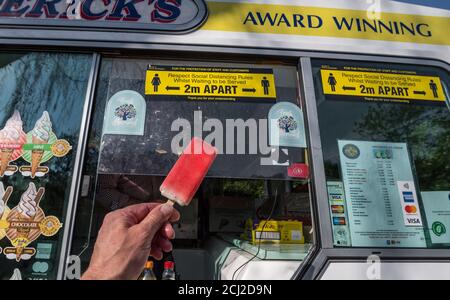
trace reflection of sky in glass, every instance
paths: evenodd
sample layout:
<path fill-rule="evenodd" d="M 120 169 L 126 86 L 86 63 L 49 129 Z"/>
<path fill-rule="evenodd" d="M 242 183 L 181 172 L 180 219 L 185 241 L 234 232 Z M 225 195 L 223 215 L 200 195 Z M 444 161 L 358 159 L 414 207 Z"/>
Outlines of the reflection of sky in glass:
<path fill-rule="evenodd" d="M 33 129 L 35 123 L 45 110 L 48 111 L 53 125 L 53 129 L 58 137 L 62 137 L 75 134 L 79 127 L 80 117 L 84 100 L 86 84 L 86 79 L 89 73 L 91 56 L 82 55 L 31 53 L 13 61 L 6 65 L 0 65 L 0 127 L 2 128 L 15 109 L 19 111 L 24 125 L 24 131 L 28 132 Z M 7 57 L 10 55 L 6 55 L 2 62 L 8 62 Z"/>
<path fill-rule="evenodd" d="M 408 104 L 373 102 L 366 102 L 355 97 L 324 97 L 320 81 L 320 65 L 328 65 L 329 61 L 318 61 L 313 71 L 316 83 L 315 88 L 318 106 L 319 123 L 324 160 L 327 178 L 339 179 L 339 151 L 337 143 L 338 139 L 369 141 L 400 142 L 407 142 L 421 187 L 429 189 L 447 189 L 449 185 L 449 173 L 445 167 L 448 163 L 448 139 L 450 127 L 450 116 L 446 107 L 442 104 L 413 102 Z M 447 74 L 439 68 L 408 65 L 403 65 L 400 69 L 416 72 L 421 75 L 439 76 L 447 95 L 449 78 Z M 375 68 L 380 66 L 374 63 L 333 61 L 332 65 L 338 67 L 353 66 Z M 401 65 L 389 65 L 383 64 L 384 69 L 396 70 Z"/>
<path fill-rule="evenodd" d="M 450 10 L 450 1 L 446 0 L 395 0 L 393 1 L 407 3 L 425 6 L 439 8 Z"/>
<path fill-rule="evenodd" d="M 115 173 L 158 175 L 165 175 L 178 157 L 171 150 L 171 141 L 180 130 L 171 131 L 172 122 L 180 118 L 190 121 L 192 132 L 194 124 L 194 111 L 202 111 L 202 126 L 208 119 L 219 119 L 224 126 L 219 130 L 223 135 L 223 149 L 227 149 L 227 135 L 234 131 L 234 127 L 226 125 L 226 120 L 266 120 L 270 109 L 274 103 L 270 101 L 261 101 L 257 99 L 249 101 L 188 101 L 184 98 L 175 96 L 159 97 L 146 96 L 147 110 L 144 136 L 104 135 L 102 141 L 101 157 L 99 165 L 99 172 L 105 174 Z M 254 178 L 285 178 L 287 174 L 285 166 L 261 166 L 261 157 L 268 157 L 268 154 L 249 154 L 249 143 L 254 141 L 259 144 L 260 140 L 246 132 L 245 138 L 237 140 L 238 134 L 234 136 L 234 153 L 238 142 L 245 144 L 246 154 L 223 154 L 218 157 L 208 174 L 213 177 Z M 136 91 L 144 95 L 145 79 L 145 71 L 149 64 L 154 65 L 214 66 L 223 67 L 224 63 L 173 61 L 153 61 L 138 59 L 114 59 L 112 65 L 100 73 L 103 82 L 105 75 L 109 76 L 108 89 L 101 88 L 102 97 L 109 99 L 116 93 L 122 90 L 131 90 Z M 297 98 L 297 78 L 294 67 L 287 66 L 281 66 L 253 65 L 252 68 L 271 68 L 276 79 L 277 101 L 295 102 Z M 286 159 L 297 162 L 302 158 L 302 149 L 291 147 L 286 158 L 280 153 L 280 161 L 284 162 Z M 250 67 L 245 65 L 226 63 L 225 67 Z M 209 129 L 202 132 L 204 138 L 210 133 Z M 103 115 L 96 118 L 103 121 Z M 99 121 L 94 121 L 97 127 Z M 258 127 L 257 132 L 263 129 Z"/>

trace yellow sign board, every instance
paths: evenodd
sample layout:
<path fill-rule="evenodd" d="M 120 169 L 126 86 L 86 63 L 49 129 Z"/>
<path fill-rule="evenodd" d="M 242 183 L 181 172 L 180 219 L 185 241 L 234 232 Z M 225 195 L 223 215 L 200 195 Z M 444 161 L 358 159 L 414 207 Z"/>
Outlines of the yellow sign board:
<path fill-rule="evenodd" d="M 268 69 L 244 69 L 212 67 L 190 67 L 168 66 L 153 66 L 147 70 L 145 89 L 145 94 L 153 96 L 185 96 L 190 100 L 229 100 L 234 101 L 243 98 L 255 98 L 276 101 L 276 92 L 274 75 L 272 70 Z"/>
<path fill-rule="evenodd" d="M 443 16 L 427 16 L 402 13 L 384 12 L 376 10 L 359 10 L 324 7 L 316 7 L 296 5 L 280 4 L 241 3 L 224 1 L 225 2 L 208 2 L 209 15 L 208 20 L 203 26 L 202 30 L 237 32 L 243 32 L 255 34 L 272 34 L 298 36 L 308 36 L 358 39 L 442 45 L 450 45 L 450 36 L 446 29 L 450 23 L 450 18 Z"/>
<path fill-rule="evenodd" d="M 352 71 L 343 70 L 321 69 L 321 73 L 323 93 L 327 95 L 364 97 L 368 100 L 373 97 L 378 99 L 383 98 L 392 101 L 395 99 L 411 100 L 440 102 L 445 103 L 445 96 L 439 76 L 426 76 L 411 74 L 388 73 L 380 72 Z"/>

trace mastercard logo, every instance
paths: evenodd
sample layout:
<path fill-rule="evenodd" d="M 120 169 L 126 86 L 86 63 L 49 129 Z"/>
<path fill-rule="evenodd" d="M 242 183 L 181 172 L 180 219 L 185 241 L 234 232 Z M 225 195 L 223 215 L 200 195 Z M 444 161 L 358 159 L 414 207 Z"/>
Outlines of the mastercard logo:
<path fill-rule="evenodd" d="M 417 210 L 416 206 L 412 205 L 406 205 L 408 206 L 404 206 L 406 207 L 404 208 L 407 213 L 412 214 L 416 213 L 417 211 Z"/>

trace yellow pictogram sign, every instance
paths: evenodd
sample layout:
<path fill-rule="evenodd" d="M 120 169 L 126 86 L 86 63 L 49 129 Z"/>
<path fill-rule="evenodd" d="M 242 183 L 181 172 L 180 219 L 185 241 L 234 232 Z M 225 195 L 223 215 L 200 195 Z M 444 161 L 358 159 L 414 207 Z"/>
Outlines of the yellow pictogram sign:
<path fill-rule="evenodd" d="M 276 91 L 273 71 L 269 69 L 244 69 L 228 68 L 206 67 L 186 67 L 164 66 L 154 66 L 147 70 L 145 89 L 145 94 L 155 96 L 186 96 L 190 100 L 229 100 L 233 101 L 245 98 L 254 98 L 276 101 Z"/>
<path fill-rule="evenodd" d="M 328 95 L 355 96 L 369 98 L 383 98 L 389 100 L 397 99 L 440 102 L 445 103 L 445 96 L 441 82 L 439 77 L 393 73 L 349 71 L 341 70 L 321 69 L 321 73 L 323 92 Z"/>

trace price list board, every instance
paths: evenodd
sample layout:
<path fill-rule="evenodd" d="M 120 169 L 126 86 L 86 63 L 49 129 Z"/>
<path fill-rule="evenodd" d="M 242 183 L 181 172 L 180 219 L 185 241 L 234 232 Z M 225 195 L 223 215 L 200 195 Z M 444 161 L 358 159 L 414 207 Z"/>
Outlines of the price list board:
<path fill-rule="evenodd" d="M 419 205 L 409 153 L 406 143 L 397 143 L 362 141 L 343 140 L 338 141 L 341 170 L 344 186 L 352 246 L 357 247 L 426 247 L 426 243 Z"/>

